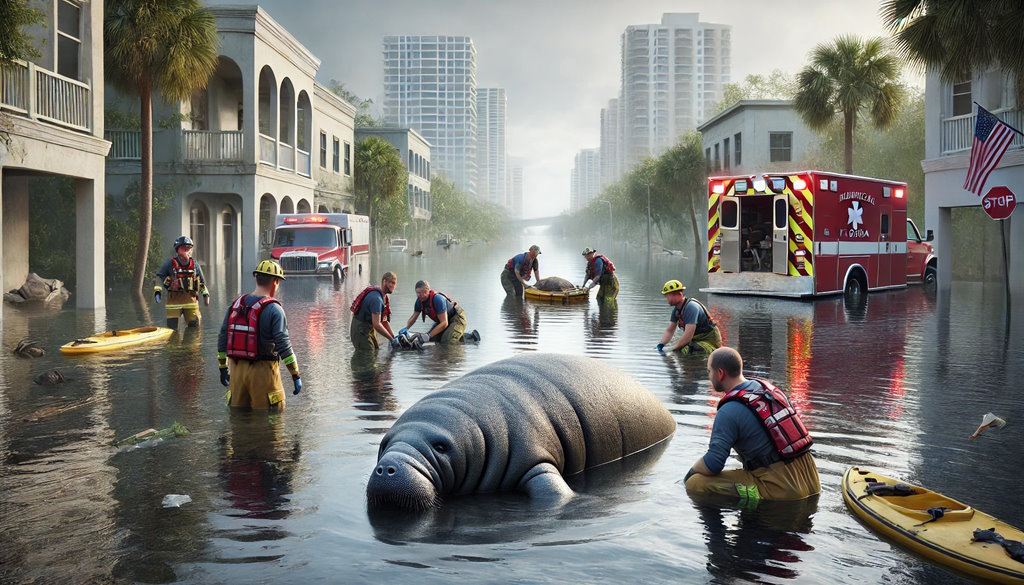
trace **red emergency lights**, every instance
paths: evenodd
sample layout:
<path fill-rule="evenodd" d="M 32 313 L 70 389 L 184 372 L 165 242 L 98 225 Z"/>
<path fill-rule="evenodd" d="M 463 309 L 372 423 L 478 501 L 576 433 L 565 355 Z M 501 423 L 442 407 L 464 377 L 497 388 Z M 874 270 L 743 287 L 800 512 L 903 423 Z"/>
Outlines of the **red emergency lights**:
<path fill-rule="evenodd" d="M 327 223 L 327 218 L 319 215 L 312 215 L 308 216 L 298 216 L 286 217 L 283 222 L 287 224 L 312 223 L 319 223 L 317 224 Z"/>
<path fill-rule="evenodd" d="M 793 182 L 793 186 L 794 190 L 804 190 L 807 186 L 806 182 L 802 179 L 795 179 Z"/>
<path fill-rule="evenodd" d="M 904 194 L 904 190 L 902 188 L 899 188 L 895 189 L 895 197 L 898 198 L 903 198 Z"/>
<path fill-rule="evenodd" d="M 716 194 L 723 194 L 725 191 L 725 186 L 724 182 L 719 182 L 712 185 L 712 192 Z"/>

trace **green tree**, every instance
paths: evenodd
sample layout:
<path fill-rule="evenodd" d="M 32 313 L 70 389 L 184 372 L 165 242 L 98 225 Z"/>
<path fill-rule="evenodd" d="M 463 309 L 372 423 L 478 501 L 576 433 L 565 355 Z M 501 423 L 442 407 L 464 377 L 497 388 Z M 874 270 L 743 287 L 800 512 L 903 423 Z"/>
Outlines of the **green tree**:
<path fill-rule="evenodd" d="M 356 128 L 371 128 L 383 126 L 382 120 L 374 117 L 372 110 L 374 104 L 373 100 L 369 98 L 363 99 L 353 92 L 346 88 L 344 83 L 334 79 L 331 79 L 328 84 L 329 90 L 336 95 L 354 106 L 356 110 L 354 123 Z"/>
<path fill-rule="evenodd" d="M 793 106 L 810 128 L 820 131 L 826 129 L 838 114 L 842 116 L 844 127 L 844 169 L 847 174 L 853 173 L 854 134 L 858 119 L 864 110 L 875 126 L 887 129 L 895 121 L 904 98 L 899 81 L 899 65 L 897 57 L 889 51 L 884 40 L 880 38 L 863 40 L 855 35 L 837 37 L 833 42 L 820 44 L 812 51 L 810 64 L 798 74 L 798 87 Z"/>
<path fill-rule="evenodd" d="M 1 0 L 0 5 L 0 65 L 10 65 L 16 61 L 39 57 L 39 50 L 34 46 L 32 36 L 25 32 L 24 28 L 41 22 L 44 16 L 42 12 L 32 7 L 27 0 Z"/>
<path fill-rule="evenodd" d="M 159 93 L 168 101 L 186 100 L 196 91 L 204 88 L 217 68 L 219 43 L 214 15 L 197 0 L 108 0 L 105 7 L 104 30 L 104 46 L 105 68 L 108 78 L 123 91 L 137 95 L 140 100 L 141 136 L 139 235 L 131 283 L 134 291 L 141 296 L 152 230 L 153 190 L 152 136 L 153 130 L 152 101 L 154 93 Z"/>
<path fill-rule="evenodd" d="M 357 143 L 355 150 L 355 170 L 356 204 L 358 209 L 365 209 L 370 220 L 371 228 L 377 237 L 377 220 L 375 216 L 375 208 L 390 199 L 399 198 L 405 193 L 408 180 L 408 171 L 402 161 L 399 153 L 393 145 L 380 137 L 372 136 Z"/>
<path fill-rule="evenodd" d="M 992 66 L 998 66 L 1008 71 L 1014 82 L 1017 104 L 1024 104 L 1024 4 L 1016 0 L 886 0 L 882 5 L 882 19 L 892 32 L 896 49 L 903 58 L 911 63 L 938 70 L 943 81 L 950 83 L 963 81 Z"/>
<path fill-rule="evenodd" d="M 655 177 L 659 187 L 658 191 L 664 194 L 658 207 L 659 215 L 664 213 L 669 221 L 681 217 L 688 217 L 690 221 L 692 240 L 696 253 L 694 259 L 701 259 L 703 252 L 700 226 L 706 222 L 697 220 L 706 216 L 707 208 L 706 188 L 707 182 L 706 167 L 701 136 L 694 131 L 685 136 L 681 142 L 668 151 L 658 159 L 655 168 Z"/>
<path fill-rule="evenodd" d="M 457 189 L 453 182 L 441 175 L 435 174 L 431 181 L 431 189 L 432 211 L 431 224 L 438 233 L 451 233 L 462 239 L 488 239 L 500 236 L 503 230 L 502 219 L 508 213 L 498 206 L 471 198 Z"/>
<path fill-rule="evenodd" d="M 716 105 L 711 113 L 711 118 L 739 101 L 744 100 L 793 99 L 796 91 L 796 84 L 792 76 L 776 68 L 769 75 L 753 74 L 747 76 L 742 83 L 728 83 L 723 86 L 723 97 Z"/>

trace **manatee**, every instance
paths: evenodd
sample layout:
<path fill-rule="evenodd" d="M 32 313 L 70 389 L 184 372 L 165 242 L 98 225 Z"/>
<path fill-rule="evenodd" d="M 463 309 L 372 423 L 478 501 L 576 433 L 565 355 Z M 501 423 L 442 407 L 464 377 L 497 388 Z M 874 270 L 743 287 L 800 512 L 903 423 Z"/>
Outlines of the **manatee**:
<path fill-rule="evenodd" d="M 529 353 L 489 364 L 448 383 L 410 407 L 382 438 L 376 463 L 366 487 L 370 507 L 394 507 L 421 510 L 438 507 L 445 496 L 520 491 L 541 502 L 562 503 L 573 495 L 565 478 L 643 451 L 670 438 L 676 427 L 673 417 L 656 396 L 624 373 L 591 358 L 556 354 Z"/>

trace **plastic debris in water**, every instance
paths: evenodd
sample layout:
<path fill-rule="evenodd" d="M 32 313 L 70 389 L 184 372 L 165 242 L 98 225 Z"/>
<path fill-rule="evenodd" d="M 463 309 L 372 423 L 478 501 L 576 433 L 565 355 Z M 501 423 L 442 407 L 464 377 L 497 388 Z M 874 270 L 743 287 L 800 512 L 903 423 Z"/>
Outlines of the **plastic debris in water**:
<path fill-rule="evenodd" d="M 189 503 L 192 501 L 189 495 L 169 494 L 164 496 L 162 503 L 163 508 L 179 508 L 184 504 Z"/>
<path fill-rule="evenodd" d="M 189 434 L 189 430 L 183 425 L 175 421 L 172 426 L 158 431 L 151 428 L 145 430 L 125 439 L 116 442 L 116 447 L 121 447 L 133 445 L 147 441 L 171 437 L 181 437 Z"/>
<path fill-rule="evenodd" d="M 983 418 L 982 423 L 970 438 L 971 440 L 975 440 L 984 429 L 991 428 L 1001 428 L 1006 425 L 1006 421 L 990 412 L 984 415 Z"/>

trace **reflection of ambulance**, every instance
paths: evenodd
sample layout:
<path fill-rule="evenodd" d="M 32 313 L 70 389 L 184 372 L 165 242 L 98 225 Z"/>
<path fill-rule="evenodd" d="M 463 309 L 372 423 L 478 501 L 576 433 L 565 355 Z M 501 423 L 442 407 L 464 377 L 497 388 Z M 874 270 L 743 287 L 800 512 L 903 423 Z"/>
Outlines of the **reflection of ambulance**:
<path fill-rule="evenodd" d="M 369 252 L 369 220 L 367 216 L 338 213 L 307 213 L 303 214 L 277 214 L 271 257 L 279 261 L 287 276 L 305 276 L 332 277 L 337 284 L 343 281 L 352 265 L 358 266 L 360 272 Z"/>
<path fill-rule="evenodd" d="M 905 287 L 908 282 L 934 282 L 937 260 L 931 245 L 924 240 L 913 221 L 907 218 L 906 183 L 814 171 L 709 178 L 708 255 L 709 292 L 797 297 Z"/>

